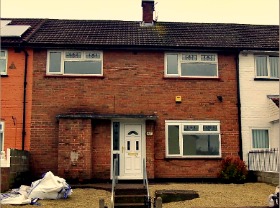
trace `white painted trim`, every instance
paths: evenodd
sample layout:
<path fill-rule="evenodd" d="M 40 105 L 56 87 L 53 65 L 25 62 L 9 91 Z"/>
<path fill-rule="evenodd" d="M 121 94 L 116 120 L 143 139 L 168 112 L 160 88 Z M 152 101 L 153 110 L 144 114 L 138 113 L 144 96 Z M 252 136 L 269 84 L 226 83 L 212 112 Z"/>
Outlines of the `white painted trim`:
<path fill-rule="evenodd" d="M 221 121 L 194 120 L 196 121 L 190 120 L 166 120 L 165 123 L 165 157 L 168 158 L 216 158 L 221 158 L 222 156 L 221 141 L 220 122 Z M 199 155 L 189 156 L 183 155 L 183 135 L 187 135 L 192 133 L 186 133 L 186 131 L 183 131 L 183 126 L 187 124 L 198 124 L 202 126 L 205 125 L 214 124 L 218 126 L 217 131 L 194 131 L 192 132 L 193 134 L 198 133 L 196 134 L 202 135 L 206 133 L 209 134 L 219 134 L 219 155 L 210 155 L 202 156 L 204 155 Z M 172 155 L 168 154 L 168 133 L 167 129 L 169 125 L 174 125 L 179 126 L 179 142 L 180 154 Z"/>
<path fill-rule="evenodd" d="M 2 167 L 10 167 L 10 150 L 8 147 L 6 155 L 4 150 L 1 152 L 0 167 L 4 168 Z M 4 153 L 3 154 L 2 156 L 2 153 L 2 152 Z"/>
<path fill-rule="evenodd" d="M 118 119 L 116 120 L 111 120 L 111 157 L 110 155 L 111 160 L 110 175 L 110 179 L 112 179 L 113 169 L 113 154 L 120 154 L 120 160 L 124 159 L 122 155 L 121 157 L 122 145 L 121 138 L 124 138 L 124 125 L 126 124 L 130 124 L 141 125 L 142 127 L 142 136 L 141 149 L 142 147 L 141 156 L 142 154 L 141 162 L 145 157 L 146 159 L 146 124 L 144 119 Z M 120 122 L 120 150 L 118 151 L 113 151 L 113 123 L 115 122 Z M 143 179 L 143 168 L 141 164 L 141 174 L 140 174 L 136 176 L 127 176 L 121 175 L 121 172 L 122 174 L 124 168 L 121 162 L 120 161 L 120 176 L 118 176 L 118 179 L 122 180 L 131 179 Z"/>
<path fill-rule="evenodd" d="M 103 75 L 103 53 L 102 51 L 94 50 L 48 50 L 47 53 L 47 65 L 46 74 L 49 75 L 56 75 L 73 76 L 98 76 L 102 77 Z M 65 74 L 64 71 L 64 62 L 67 61 L 79 62 L 86 61 L 97 62 L 101 61 L 101 74 Z M 60 72 L 51 72 L 49 71 L 50 63 L 50 53 L 53 52 L 60 52 L 61 54 L 61 59 Z M 81 58 L 67 58 L 66 59 L 65 54 L 68 51 L 74 51 L 81 52 Z M 96 52 L 100 53 L 100 58 L 96 59 L 92 59 L 88 58 L 85 57 L 85 52 Z"/>

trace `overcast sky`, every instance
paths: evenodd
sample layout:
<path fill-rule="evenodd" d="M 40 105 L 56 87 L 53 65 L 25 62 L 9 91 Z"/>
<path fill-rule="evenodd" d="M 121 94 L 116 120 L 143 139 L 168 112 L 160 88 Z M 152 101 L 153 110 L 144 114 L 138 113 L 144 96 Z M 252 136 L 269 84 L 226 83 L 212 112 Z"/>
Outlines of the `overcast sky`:
<path fill-rule="evenodd" d="M 159 21 L 180 22 L 230 23 L 253 24 L 270 24 L 279 25 L 279 0 L 155 0 L 155 15 Z M 142 21 L 142 13 L 141 0 L 1 0 L 1 17 L 10 18 L 47 18 L 70 19 L 110 20 L 115 20 Z"/>

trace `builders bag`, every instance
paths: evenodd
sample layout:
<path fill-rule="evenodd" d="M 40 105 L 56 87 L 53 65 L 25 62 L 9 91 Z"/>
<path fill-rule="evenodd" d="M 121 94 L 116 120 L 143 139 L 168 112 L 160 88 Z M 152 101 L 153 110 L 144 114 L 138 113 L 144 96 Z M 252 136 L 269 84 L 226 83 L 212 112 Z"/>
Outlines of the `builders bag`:
<path fill-rule="evenodd" d="M 43 199 L 54 199 L 67 198 L 70 194 L 71 196 L 72 191 L 71 187 L 66 183 L 65 179 L 52 175 L 54 174 L 50 171 L 43 176 L 43 178 L 33 182 L 28 193 L 28 198 L 32 199 L 36 198 Z"/>

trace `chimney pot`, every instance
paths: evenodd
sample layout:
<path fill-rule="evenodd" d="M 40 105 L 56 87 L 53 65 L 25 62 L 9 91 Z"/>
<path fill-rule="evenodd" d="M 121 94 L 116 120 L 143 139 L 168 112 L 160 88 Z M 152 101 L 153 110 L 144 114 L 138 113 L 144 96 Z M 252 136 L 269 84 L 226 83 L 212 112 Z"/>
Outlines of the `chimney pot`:
<path fill-rule="evenodd" d="M 151 24 L 153 23 L 153 19 L 154 5 L 154 0 L 142 0 L 143 15 L 143 19 L 142 19 L 145 25 L 145 23 Z"/>

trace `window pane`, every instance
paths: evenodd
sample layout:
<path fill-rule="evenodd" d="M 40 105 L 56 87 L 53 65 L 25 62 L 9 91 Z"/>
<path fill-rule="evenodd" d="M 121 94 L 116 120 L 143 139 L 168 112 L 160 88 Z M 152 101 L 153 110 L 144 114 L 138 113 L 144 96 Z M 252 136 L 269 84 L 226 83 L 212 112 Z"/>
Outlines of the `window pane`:
<path fill-rule="evenodd" d="M 219 141 L 219 135 L 217 134 L 215 135 L 184 135 L 183 138 L 183 155 L 185 155 L 190 156 L 188 155 L 197 156 L 201 155 L 218 156 L 219 154 L 219 150 L 220 146 Z"/>
<path fill-rule="evenodd" d="M 279 58 L 277 57 L 270 57 L 269 59 L 270 65 L 271 78 L 272 77 L 279 78 L 279 73 L 278 75 L 279 69 Z"/>
<path fill-rule="evenodd" d="M 257 56 L 256 59 L 256 64 L 257 76 L 268 76 L 267 65 L 267 60 L 266 56 Z"/>
<path fill-rule="evenodd" d="M 182 60 L 195 61 L 197 60 L 197 55 L 193 54 L 182 54 Z"/>
<path fill-rule="evenodd" d="M 203 63 L 182 63 L 181 66 L 181 75 L 184 76 L 217 76 L 217 64 Z"/>
<path fill-rule="evenodd" d="M 65 61 L 64 69 L 64 73 L 67 74 L 96 74 L 100 75 L 101 73 L 101 61 L 95 61 L 97 62 L 89 61 Z"/>
<path fill-rule="evenodd" d="M 269 139 L 268 130 L 260 129 L 256 130 L 255 128 L 253 131 L 252 129 L 253 144 L 253 148 L 269 148 Z"/>
<path fill-rule="evenodd" d="M 178 74 L 178 55 L 174 54 L 168 54 L 167 57 L 167 74 Z"/>
<path fill-rule="evenodd" d="M 184 131 L 199 131 L 199 125 L 184 125 Z"/>
<path fill-rule="evenodd" d="M 61 70 L 61 52 L 50 52 L 49 68 L 49 72 L 60 72 Z"/>
<path fill-rule="evenodd" d="M 69 51 L 65 52 L 65 58 L 81 58 L 81 52 L 72 51 Z"/>
<path fill-rule="evenodd" d="M 100 53 L 99 52 L 95 52 L 91 51 L 89 52 L 85 52 L 86 58 L 89 59 L 100 59 Z"/>
<path fill-rule="evenodd" d="M 217 131 L 217 125 L 203 125 L 203 131 Z"/>
<path fill-rule="evenodd" d="M 0 72 L 3 73 L 1 74 L 6 73 L 6 60 L 4 59 L 0 59 Z"/>
<path fill-rule="evenodd" d="M 120 130 L 120 123 L 118 122 L 113 122 L 113 150 L 119 150 L 120 144 L 119 146 L 120 142 L 120 136 L 119 138 Z"/>
<path fill-rule="evenodd" d="M 213 55 L 201 55 L 201 61 L 215 61 L 215 57 L 217 56 Z"/>
<path fill-rule="evenodd" d="M 168 154 L 180 154 L 179 141 L 179 127 L 178 125 L 174 126 L 169 125 L 168 128 Z"/>
<path fill-rule="evenodd" d="M 0 53 L 0 57 L 5 57 L 5 51 L 1 51 Z"/>
<path fill-rule="evenodd" d="M 3 151 L 3 145 L 2 147 L 3 143 L 3 134 L 4 133 L 0 132 L 0 151 Z"/>

